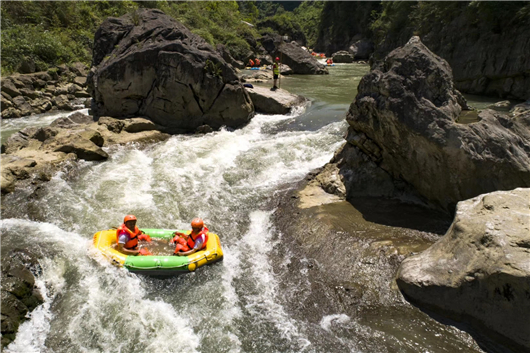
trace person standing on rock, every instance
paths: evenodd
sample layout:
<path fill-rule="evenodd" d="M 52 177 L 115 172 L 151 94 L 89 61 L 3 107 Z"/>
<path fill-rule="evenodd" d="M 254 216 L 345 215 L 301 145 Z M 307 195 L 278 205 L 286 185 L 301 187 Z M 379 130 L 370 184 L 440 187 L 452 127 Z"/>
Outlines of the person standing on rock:
<path fill-rule="evenodd" d="M 279 61 L 280 61 L 279 57 L 276 57 L 275 62 L 274 64 L 273 62 L 273 75 L 274 83 L 272 89 L 273 90 L 274 90 L 278 89 L 277 82 L 279 77 L 280 71 L 279 66 L 280 68 L 280 64 Z"/>

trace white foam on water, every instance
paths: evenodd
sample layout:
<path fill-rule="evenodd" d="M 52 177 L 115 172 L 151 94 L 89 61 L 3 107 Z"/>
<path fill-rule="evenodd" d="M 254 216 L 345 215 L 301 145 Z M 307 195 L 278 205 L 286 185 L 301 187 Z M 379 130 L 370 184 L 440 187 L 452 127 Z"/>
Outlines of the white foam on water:
<path fill-rule="evenodd" d="M 337 314 L 333 315 L 330 315 L 324 316 L 320 322 L 320 326 L 326 331 L 330 331 L 332 325 L 341 324 L 345 324 L 349 322 L 350 321 L 350 317 L 344 314 Z"/>
<path fill-rule="evenodd" d="M 311 170 L 328 162 L 342 141 L 339 135 L 345 123 L 334 123 L 314 132 L 295 131 L 275 133 L 266 132 L 303 112 L 303 107 L 287 115 L 256 115 L 248 125 L 237 131 L 223 130 L 200 136 L 179 135 L 157 144 L 141 148 L 133 144 L 108 148 L 109 160 L 102 162 L 81 162 L 78 167 L 79 177 L 65 182 L 66 176 L 59 173 L 46 186 L 47 193 L 39 205 L 44 215 L 55 224 L 8 220 L 1 224 L 13 230 L 18 227 L 17 234 L 28 233 L 26 244 L 47 242 L 59 251 L 52 261 L 64 261 L 66 269 L 78 275 L 64 274 L 64 295 L 51 300 L 55 306 L 70 308 L 68 312 L 51 312 L 41 320 L 48 322 L 51 332 L 41 332 L 32 342 L 33 346 L 42 348 L 39 342 L 68 342 L 70 350 L 89 352 L 109 351 L 128 352 L 140 348 L 147 352 L 181 352 L 207 351 L 222 341 L 223 349 L 240 353 L 248 342 L 247 327 L 241 326 L 242 322 L 265 327 L 272 325 L 277 333 L 299 351 L 305 350 L 312 345 L 303 332 L 303 326 L 290 317 L 281 304 L 282 295 L 268 256 L 273 246 L 270 225 L 271 211 L 261 211 L 273 191 L 280 185 L 298 180 Z M 90 239 L 96 231 L 119 225 L 125 214 L 136 214 L 139 227 L 189 229 L 189 222 L 194 215 L 204 218 L 210 230 L 220 234 L 224 252 L 222 267 L 200 269 L 201 273 L 187 275 L 185 281 L 170 281 L 161 285 L 166 299 L 148 297 L 148 292 L 156 292 L 149 283 L 123 269 L 116 268 L 91 248 Z M 200 277 L 214 272 L 219 276 L 188 287 Z M 197 302 L 189 299 L 195 296 L 202 298 Z M 166 294 L 169 287 L 175 293 Z"/>
<path fill-rule="evenodd" d="M 254 211 L 250 213 L 251 225 L 248 231 L 242 239 L 243 247 L 247 250 L 251 257 L 252 265 L 250 270 L 253 274 L 252 278 L 257 288 L 255 292 L 246 296 L 247 303 L 246 308 L 252 317 L 257 321 L 268 321 L 272 323 L 284 339 L 285 338 L 294 341 L 303 342 L 304 346 L 308 344 L 309 340 L 300 333 L 295 322 L 280 304 L 282 295 L 279 290 L 275 274 L 269 260 L 268 253 L 272 250 L 273 246 L 270 221 L 271 211 Z"/>
<path fill-rule="evenodd" d="M 20 325 L 15 340 L 5 348 L 5 353 L 18 353 L 41 352 L 46 351 L 45 340 L 49 333 L 50 327 L 50 322 L 54 316 L 51 310 L 51 305 L 56 296 L 62 292 L 65 284 L 64 277 L 65 266 L 63 261 L 54 262 L 49 259 L 43 259 L 39 261 L 43 270 L 42 275 L 36 278 L 35 285 L 41 294 L 44 302 L 28 314 L 29 320 Z"/>

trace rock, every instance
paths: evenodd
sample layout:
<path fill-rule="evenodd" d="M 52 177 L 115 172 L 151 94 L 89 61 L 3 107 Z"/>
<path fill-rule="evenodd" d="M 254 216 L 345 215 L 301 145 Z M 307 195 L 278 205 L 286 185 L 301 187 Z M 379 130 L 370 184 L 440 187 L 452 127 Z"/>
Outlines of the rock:
<path fill-rule="evenodd" d="M 53 103 L 59 110 L 63 110 L 70 111 L 75 110 L 73 106 L 71 105 L 67 96 L 67 95 L 62 94 L 53 98 Z"/>
<path fill-rule="evenodd" d="M 281 57 L 281 63 L 289 66 L 295 74 L 327 74 L 329 73 L 324 65 L 320 63 L 310 54 L 299 46 L 289 43 L 285 43 L 278 46 L 278 48 L 274 56 Z"/>
<path fill-rule="evenodd" d="M 78 77 L 75 77 L 74 79 L 74 83 L 82 87 L 85 87 L 86 85 L 86 77 L 82 76 Z"/>
<path fill-rule="evenodd" d="M 530 291 L 530 189 L 516 189 L 511 191 L 500 191 L 486 194 L 458 203 L 455 219 L 451 227 L 445 236 L 428 249 L 420 254 L 408 258 L 402 263 L 398 273 L 398 286 L 408 298 L 422 307 L 430 309 L 455 320 L 467 322 L 490 337 L 506 340 L 515 352 L 530 351 L 530 327 L 527 316 L 521 313 L 530 313 L 530 302 L 528 298 Z"/>
<path fill-rule="evenodd" d="M 146 131 L 156 130 L 156 125 L 151 121 L 147 119 L 141 118 L 134 118 L 130 119 L 125 119 L 124 124 L 123 130 L 130 133 L 135 133 L 139 132 Z"/>
<path fill-rule="evenodd" d="M 50 100 L 43 98 L 39 98 L 31 101 L 30 104 L 34 111 L 41 113 L 43 113 L 52 109 L 52 104 Z"/>
<path fill-rule="evenodd" d="M 19 69 L 20 72 L 24 74 L 33 73 L 35 72 L 35 64 L 34 60 L 30 57 L 24 57 L 21 61 Z"/>
<path fill-rule="evenodd" d="M 364 39 L 357 40 L 349 46 L 348 52 L 352 55 L 355 60 L 367 60 L 374 51 L 374 43 L 370 40 L 363 38 Z"/>
<path fill-rule="evenodd" d="M 80 62 L 76 62 L 69 65 L 69 70 L 78 76 L 81 76 L 86 78 L 87 75 L 89 70 L 85 64 Z"/>
<path fill-rule="evenodd" d="M 510 116 L 511 116 L 517 119 L 526 117 L 528 122 L 530 118 L 530 100 L 527 102 L 515 105 L 510 111 Z M 527 123 L 526 126 L 530 128 L 530 124 Z"/>
<path fill-rule="evenodd" d="M 207 124 L 217 129 L 224 125 L 235 128 L 246 124 L 252 116 L 253 108 L 249 97 L 238 81 L 233 68 L 227 64 L 215 49 L 189 30 L 159 10 L 139 9 L 135 14 L 134 20 L 130 15 L 106 20 L 96 32 L 94 48 L 93 65 L 87 79 L 89 91 L 94 100 L 93 112 L 97 116 L 110 116 L 120 118 L 143 116 L 164 127 L 169 132 L 193 132 L 200 125 Z"/>
<path fill-rule="evenodd" d="M 100 125 L 104 125 L 110 131 L 117 134 L 121 132 L 125 124 L 123 120 L 116 119 L 111 117 L 100 117 L 98 121 L 99 126 Z"/>
<path fill-rule="evenodd" d="M 209 125 L 201 125 L 203 126 L 199 126 L 196 130 L 195 133 L 200 134 L 206 134 L 214 131 L 213 130 Z"/>
<path fill-rule="evenodd" d="M 5 98 L 3 97 L 5 96 L 1 96 L 0 100 L 1 104 L 0 112 L 1 111 L 3 111 L 9 108 L 13 107 L 13 103 L 9 100 Z"/>
<path fill-rule="evenodd" d="M 7 119 L 9 119 L 18 118 L 22 116 L 21 112 L 17 109 L 13 107 L 11 107 L 4 110 L 2 110 L 2 118 Z"/>
<path fill-rule="evenodd" d="M 33 110 L 29 103 L 27 102 L 25 98 L 21 96 L 13 97 L 13 101 L 12 101 L 15 106 L 20 112 L 21 116 L 29 115 L 33 113 Z"/>
<path fill-rule="evenodd" d="M 28 97 L 32 99 L 34 99 L 42 97 L 42 92 L 36 91 L 32 89 L 23 88 L 19 90 L 23 96 Z"/>
<path fill-rule="evenodd" d="M 46 81 L 40 79 L 36 79 L 33 84 L 34 89 L 40 89 L 45 88 L 47 84 Z"/>
<path fill-rule="evenodd" d="M 89 98 L 91 97 L 89 93 L 83 90 L 79 90 L 81 91 L 76 91 L 74 94 L 75 97 L 78 98 Z"/>
<path fill-rule="evenodd" d="M 332 59 L 334 63 L 352 63 L 354 58 L 353 55 L 346 51 L 338 51 L 332 55 Z"/>
<path fill-rule="evenodd" d="M 284 90 L 280 89 L 273 91 L 268 88 L 265 88 L 256 86 L 253 88 L 247 88 L 251 99 L 257 112 L 267 114 L 288 114 L 292 107 L 302 104 L 305 100 L 305 98 L 290 93 Z"/>
<path fill-rule="evenodd" d="M 27 250 L 17 249 L 11 252 L 2 258 L 2 277 L 1 300 L 2 304 L 1 311 L 1 319 L 2 349 L 14 339 L 19 326 L 23 322 L 27 319 L 26 314 L 44 302 L 42 296 L 35 287 L 35 276 L 41 274 L 41 269 L 36 256 Z"/>
<path fill-rule="evenodd" d="M 16 97 L 21 95 L 20 91 L 17 89 L 12 80 L 7 79 L 3 79 L 1 82 L 1 91 L 6 93 L 12 97 Z"/>
<path fill-rule="evenodd" d="M 69 93 L 73 93 L 74 92 L 69 92 L 69 86 L 67 85 L 62 85 L 60 86 L 55 88 L 54 92 L 53 90 L 53 95 L 56 96 L 65 95 Z"/>
<path fill-rule="evenodd" d="M 103 145 L 104 140 L 99 132 L 91 129 L 85 130 L 62 130 L 52 139 L 45 141 L 42 147 L 43 149 L 50 150 L 54 152 L 73 153 L 79 158 L 89 161 L 96 161 L 105 160 L 108 158 L 108 154 L 99 147 Z"/>
<path fill-rule="evenodd" d="M 451 70 L 447 62 L 430 52 L 417 37 L 413 37 L 405 46 L 392 52 L 360 82 L 357 96 L 348 113 L 347 120 L 350 126 L 348 143 L 362 151 L 364 156 L 372 161 L 391 177 L 396 188 L 392 192 L 395 197 L 407 190 L 412 190 L 425 201 L 452 213 L 457 202 L 494 190 L 504 190 L 530 186 L 530 130 L 522 121 L 490 110 L 480 113 L 478 122 L 466 125 L 455 122 L 461 111 L 459 94 L 453 87 Z M 358 174 L 358 170 L 345 168 L 341 173 L 345 176 Z M 360 186 L 346 183 L 346 190 L 358 190 Z M 358 179 L 345 177 L 345 181 Z"/>
<path fill-rule="evenodd" d="M 217 44 L 216 49 L 225 61 L 231 65 L 235 68 L 239 69 L 243 69 L 245 68 L 245 64 L 241 61 L 239 61 L 235 60 L 225 46 L 221 44 Z"/>
<path fill-rule="evenodd" d="M 80 125 L 86 125 L 94 122 L 93 117 L 84 114 L 79 112 L 70 115 L 66 117 L 59 118 L 53 121 L 49 126 L 52 127 L 69 128 Z"/>
<path fill-rule="evenodd" d="M 25 88 L 32 90 L 33 90 L 33 85 L 35 78 L 33 74 L 26 74 L 22 75 L 18 74 L 16 75 L 11 77 L 16 87 L 20 89 Z"/>
<path fill-rule="evenodd" d="M 506 100 L 507 101 L 501 101 L 496 103 L 489 106 L 487 107 L 490 109 L 496 110 L 499 111 L 509 111 L 510 109 L 511 104 L 510 101 Z"/>

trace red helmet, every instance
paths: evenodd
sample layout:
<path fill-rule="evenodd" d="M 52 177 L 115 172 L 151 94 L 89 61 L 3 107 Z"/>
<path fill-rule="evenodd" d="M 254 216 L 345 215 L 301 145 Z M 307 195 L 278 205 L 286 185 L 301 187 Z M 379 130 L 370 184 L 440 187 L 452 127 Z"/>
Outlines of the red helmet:
<path fill-rule="evenodd" d="M 133 215 L 128 215 L 124 217 L 124 223 L 126 223 L 128 221 L 137 221 L 137 218 Z"/>
<path fill-rule="evenodd" d="M 202 229 L 204 227 L 204 223 L 202 219 L 200 218 L 195 218 L 191 221 L 191 225 L 192 229 Z"/>
<path fill-rule="evenodd" d="M 279 57 L 275 57 L 277 58 L 274 60 L 279 61 L 280 60 Z"/>

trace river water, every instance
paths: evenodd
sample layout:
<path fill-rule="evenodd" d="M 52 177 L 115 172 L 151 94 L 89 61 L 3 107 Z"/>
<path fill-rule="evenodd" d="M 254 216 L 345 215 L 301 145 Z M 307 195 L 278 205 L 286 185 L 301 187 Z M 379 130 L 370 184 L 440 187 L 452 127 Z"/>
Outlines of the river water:
<path fill-rule="evenodd" d="M 275 272 L 272 253 L 281 244 L 271 221 L 273 200 L 313 169 L 325 165 L 341 145 L 347 126 L 343 118 L 356 93 L 356 85 L 369 68 L 356 64 L 331 66 L 329 76 L 293 76 L 282 79 L 282 88 L 311 98 L 311 104 L 286 115 L 256 115 L 245 128 L 233 131 L 224 130 L 201 136 L 180 135 L 150 146 L 126 145 L 107 148 L 110 158 L 104 162 L 81 162 L 72 173 L 56 175 L 34 195 L 28 195 L 23 191 L 3 198 L 3 216 L 0 222 L 2 256 L 15 247 L 28 247 L 42 253 L 43 274 L 37 282 L 46 300 L 20 328 L 16 339 L 5 352 L 360 352 L 391 352 L 396 345 L 401 352 L 453 352 L 455 347 L 464 352 L 481 352 L 467 333 L 440 324 L 423 326 L 417 317 L 409 319 L 411 327 L 418 326 L 418 333 L 405 337 L 391 328 L 396 318 L 389 316 L 386 325 L 388 329 L 375 330 L 361 320 L 352 322 L 348 316 L 340 313 L 323 317 L 318 325 L 308 324 L 301 315 L 292 315 L 287 302 L 291 288 L 285 285 L 288 278 Z M 120 224 L 125 214 L 137 215 L 139 227 L 188 229 L 191 218 L 202 217 L 211 231 L 219 234 L 225 255 L 224 261 L 175 278 L 159 279 L 137 276 L 114 266 L 94 251 L 91 242 L 94 233 Z M 53 119 L 46 117 L 26 118 L 26 126 L 47 125 Z M 10 122 L 2 121 L 2 138 L 6 138 Z M 422 331 L 430 331 L 428 341 L 422 335 Z M 379 340 L 382 344 L 372 345 L 373 340 Z M 288 254 L 282 261 L 289 262 Z M 19 124 L 13 130 L 25 127 Z"/>

